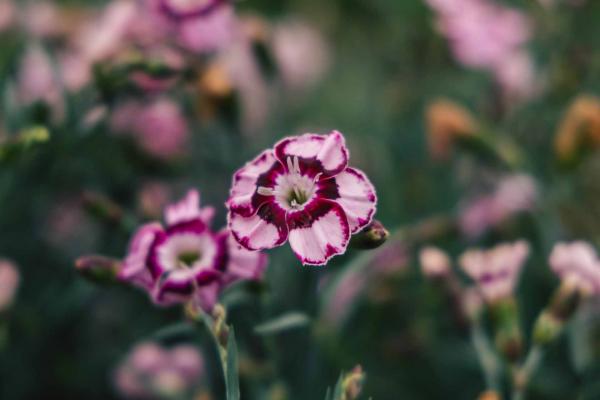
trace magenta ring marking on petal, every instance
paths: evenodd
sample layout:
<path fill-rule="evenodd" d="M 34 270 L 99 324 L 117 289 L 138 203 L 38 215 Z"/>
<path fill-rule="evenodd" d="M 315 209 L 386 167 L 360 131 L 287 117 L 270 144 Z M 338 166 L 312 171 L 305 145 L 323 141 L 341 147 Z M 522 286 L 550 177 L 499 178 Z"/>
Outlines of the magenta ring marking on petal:
<path fill-rule="evenodd" d="M 340 197 L 338 184 L 334 177 L 330 177 L 329 179 L 325 179 L 321 180 L 317 183 L 317 188 L 318 188 L 316 193 L 318 197 L 324 198 L 332 200 L 338 199 Z"/>
<path fill-rule="evenodd" d="M 248 250 L 253 251 L 263 250 L 268 248 L 272 248 L 280 246 L 286 242 L 289 233 L 286 221 L 287 212 L 281 208 L 274 202 L 269 202 L 264 204 L 257 210 L 256 215 L 268 224 L 274 225 L 276 227 L 279 237 L 273 245 L 266 247 L 255 248 L 250 245 L 251 236 L 252 232 L 239 232 L 233 229 L 233 220 L 236 215 L 242 218 L 251 218 L 238 213 L 234 210 L 230 210 L 228 214 L 228 228 L 236 241 L 243 247 Z"/>
<path fill-rule="evenodd" d="M 334 201 L 323 199 L 315 199 L 302 210 L 295 212 L 290 212 L 286 219 L 290 230 L 295 229 L 303 229 L 310 228 L 313 223 L 333 210 L 343 227 L 343 239 L 341 248 L 337 248 L 328 243 L 325 248 L 324 260 L 311 260 L 294 251 L 297 258 L 304 264 L 317 266 L 326 264 L 333 256 L 344 253 L 347 247 L 351 233 L 349 223 L 345 212 L 341 206 Z M 301 217 L 300 221 L 289 222 L 301 213 L 306 214 Z"/>
<path fill-rule="evenodd" d="M 158 280 L 167 269 L 163 267 L 160 263 L 158 259 L 158 248 L 165 243 L 168 238 L 167 232 L 158 232 L 156 235 L 154 240 L 150 246 L 146 261 L 146 264 L 154 280 Z"/>
<path fill-rule="evenodd" d="M 185 233 L 189 233 L 198 234 L 198 235 L 203 234 L 207 231 L 207 227 L 205 223 L 199 218 L 194 219 L 178 223 L 169 227 L 166 232 L 168 236 L 175 234 Z"/>
<path fill-rule="evenodd" d="M 273 153 L 269 151 L 264 151 L 263 153 L 237 171 L 234 175 L 232 181 L 232 187 L 230 193 L 230 199 L 225 203 L 229 210 L 234 211 L 240 215 L 247 217 L 254 215 L 263 204 L 271 200 L 274 200 L 274 196 L 265 196 L 258 193 L 258 187 L 274 188 L 275 186 L 277 177 L 285 172 L 284 166 L 274 157 L 273 163 L 267 170 L 258 176 L 252 185 L 254 192 L 245 194 L 239 193 L 234 193 L 236 186 L 242 179 L 247 170 L 258 164 L 263 162 Z M 237 205 L 232 201 L 232 198 L 246 195 L 251 196 L 249 204 Z"/>
<path fill-rule="evenodd" d="M 222 272 L 226 272 L 229 259 L 229 253 L 227 249 L 227 240 L 229 235 L 229 231 L 223 230 L 215 235 L 215 240 L 217 244 L 218 250 L 217 254 L 215 258 L 215 269 Z"/>

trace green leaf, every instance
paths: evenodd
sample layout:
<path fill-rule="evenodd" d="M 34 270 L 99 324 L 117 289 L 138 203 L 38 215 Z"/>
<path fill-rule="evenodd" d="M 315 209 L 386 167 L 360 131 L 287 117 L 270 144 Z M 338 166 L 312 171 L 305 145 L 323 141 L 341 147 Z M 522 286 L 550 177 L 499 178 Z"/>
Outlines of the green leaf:
<path fill-rule="evenodd" d="M 310 318 L 306 314 L 299 312 L 289 312 L 270 321 L 268 321 L 259 325 L 254 328 L 254 332 L 257 334 L 262 335 L 274 334 L 288 330 L 307 326 L 310 322 Z"/>
<path fill-rule="evenodd" d="M 239 400 L 240 398 L 239 380 L 238 371 L 238 362 L 237 347 L 233 328 L 231 328 L 229 334 L 227 344 L 226 377 L 226 395 L 227 400 Z"/>
<path fill-rule="evenodd" d="M 332 394 L 330 386 L 329 388 L 328 386 L 327 391 L 325 396 L 325 400 L 333 400 L 332 398 Z"/>
<path fill-rule="evenodd" d="M 342 373 L 339 378 L 334 390 L 332 400 L 342 400 L 343 390 L 344 374 Z"/>

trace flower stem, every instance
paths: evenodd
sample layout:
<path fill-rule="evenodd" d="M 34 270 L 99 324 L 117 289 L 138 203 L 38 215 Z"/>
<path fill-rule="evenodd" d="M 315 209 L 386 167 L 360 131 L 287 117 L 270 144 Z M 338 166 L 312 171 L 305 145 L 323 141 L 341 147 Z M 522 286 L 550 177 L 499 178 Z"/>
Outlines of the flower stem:
<path fill-rule="evenodd" d="M 538 345 L 534 345 L 530 350 L 521 368 L 516 371 L 513 378 L 514 382 L 514 388 L 512 398 L 514 400 L 523 400 L 525 395 L 526 390 L 531 378 L 539 366 L 544 354 L 544 348 Z"/>
<path fill-rule="evenodd" d="M 222 368 L 227 396 L 227 400 L 239 400 L 239 380 L 237 370 L 237 349 L 234 336 L 233 331 L 226 323 L 226 312 L 223 306 L 219 304 L 216 304 L 211 315 L 199 310 L 192 304 L 188 304 L 185 309 L 186 315 L 196 323 L 202 322 L 205 327 L 213 339 L 219 355 L 220 363 Z"/>
<path fill-rule="evenodd" d="M 471 342 L 476 351 L 484 376 L 486 386 L 489 390 L 498 391 L 500 388 L 499 376 L 500 370 L 499 360 L 495 351 L 478 320 L 473 320 L 471 327 Z"/>

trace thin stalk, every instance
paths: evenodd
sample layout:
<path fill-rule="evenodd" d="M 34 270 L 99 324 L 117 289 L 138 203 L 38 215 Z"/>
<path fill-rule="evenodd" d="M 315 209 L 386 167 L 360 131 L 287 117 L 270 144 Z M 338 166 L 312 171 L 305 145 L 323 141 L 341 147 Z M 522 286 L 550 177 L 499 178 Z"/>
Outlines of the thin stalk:
<path fill-rule="evenodd" d="M 500 386 L 499 375 L 501 370 L 500 366 L 500 362 L 496 353 L 481 325 L 478 320 L 474 320 L 471 325 L 471 342 L 476 351 L 482 370 L 486 384 L 487 390 L 500 391 Z"/>
<path fill-rule="evenodd" d="M 512 398 L 514 400 L 524 400 L 526 390 L 531 378 L 538 368 L 544 355 L 544 349 L 538 345 L 534 345 L 530 350 L 522 367 L 514 374 L 514 388 Z"/>

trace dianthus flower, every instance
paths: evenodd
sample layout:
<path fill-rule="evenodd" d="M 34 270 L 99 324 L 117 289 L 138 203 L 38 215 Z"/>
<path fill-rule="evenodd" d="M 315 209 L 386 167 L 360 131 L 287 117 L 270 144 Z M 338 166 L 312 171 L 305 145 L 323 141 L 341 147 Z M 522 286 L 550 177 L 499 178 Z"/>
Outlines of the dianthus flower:
<path fill-rule="evenodd" d="M 492 302 L 506 298 L 512 295 L 521 269 L 529 253 L 529 246 L 527 242 L 523 241 L 518 241 L 514 243 L 501 244 L 489 250 L 469 250 L 462 254 L 459 260 L 459 264 L 469 277 L 474 280 L 482 295 L 486 301 Z"/>
<path fill-rule="evenodd" d="M 168 305 L 192 301 L 207 311 L 212 309 L 222 288 L 240 279 L 257 279 L 261 277 L 266 265 L 266 257 L 261 253 L 247 251 L 238 244 L 225 229 L 215 233 L 209 228 L 214 212 L 212 207 L 200 208 L 199 193 L 191 189 L 183 200 L 167 207 L 165 213 L 166 228 L 157 222 L 145 224 L 137 230 L 130 244 L 128 254 L 119 273 L 119 278 L 146 289 L 150 294 L 154 302 L 160 305 Z"/>
<path fill-rule="evenodd" d="M 348 245 L 350 235 L 358 232 L 370 223 L 376 208 L 376 196 L 374 187 L 362 171 L 347 166 L 349 155 L 343 135 L 339 132 L 334 131 L 328 135 L 306 134 L 281 140 L 271 149 L 265 151 L 234 174 L 229 202 L 229 227 L 236 240 L 244 247 L 250 250 L 259 250 L 277 247 L 289 240 L 292 249 L 304 265 L 324 265 L 332 256 L 344 253 Z"/>

